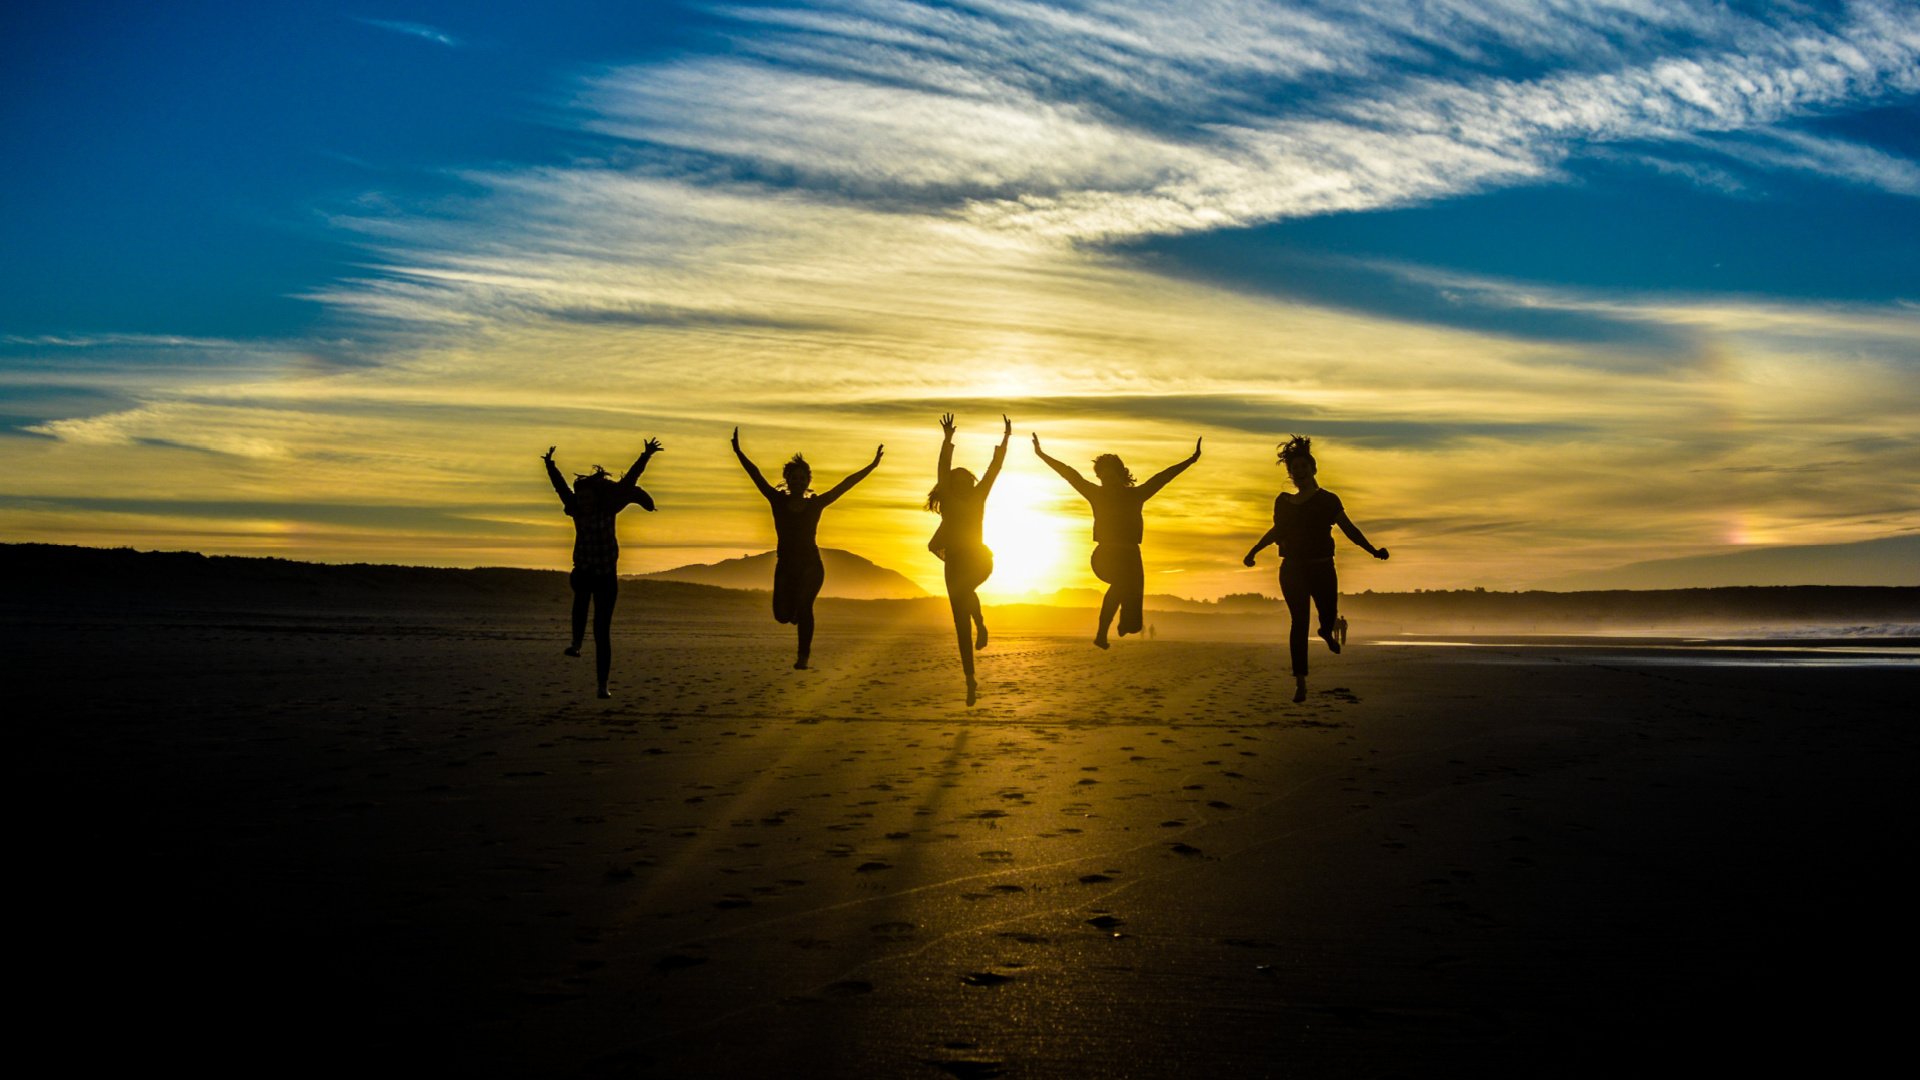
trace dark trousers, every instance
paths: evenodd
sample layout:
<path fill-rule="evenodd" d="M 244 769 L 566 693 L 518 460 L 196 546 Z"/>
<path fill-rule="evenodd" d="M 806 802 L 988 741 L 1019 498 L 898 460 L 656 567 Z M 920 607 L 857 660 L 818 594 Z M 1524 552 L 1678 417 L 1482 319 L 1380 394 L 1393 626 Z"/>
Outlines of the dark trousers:
<path fill-rule="evenodd" d="M 576 569 L 570 574 L 569 581 L 574 593 L 572 612 L 572 637 L 577 644 L 583 637 L 590 602 L 593 610 L 596 672 L 600 686 L 606 686 L 610 671 L 610 627 L 618 590 L 618 579 L 615 571 L 597 572 Z"/>
<path fill-rule="evenodd" d="M 1311 605 L 1318 608 L 1320 629 L 1325 630 L 1332 628 L 1337 617 L 1338 587 L 1334 559 L 1327 558 L 1283 560 L 1279 575 L 1280 588 L 1291 618 L 1289 642 L 1293 674 L 1301 678 L 1308 674 L 1308 622 Z"/>

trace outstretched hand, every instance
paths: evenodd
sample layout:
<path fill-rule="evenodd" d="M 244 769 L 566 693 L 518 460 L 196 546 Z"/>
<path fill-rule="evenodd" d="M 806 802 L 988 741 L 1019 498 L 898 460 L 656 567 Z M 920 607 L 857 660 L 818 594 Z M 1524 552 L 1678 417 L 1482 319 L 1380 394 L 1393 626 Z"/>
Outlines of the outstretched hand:
<path fill-rule="evenodd" d="M 663 451 L 664 447 L 660 440 L 657 438 L 650 437 L 645 441 L 643 453 L 647 455 L 651 455 Z"/>
<path fill-rule="evenodd" d="M 940 421 L 940 425 L 947 438 L 951 439 L 955 431 L 955 418 L 953 413 L 950 412 L 942 414 Z"/>
<path fill-rule="evenodd" d="M 1375 558 L 1383 561 L 1389 559 L 1389 551 L 1385 548 L 1377 548 L 1373 553 Z"/>
<path fill-rule="evenodd" d="M 1243 564 L 1248 567 L 1253 567 L 1257 565 L 1256 554 L 1249 552 L 1243 559 Z"/>
<path fill-rule="evenodd" d="M 884 450 L 884 444 L 877 446 L 872 465 L 877 466 L 880 462 L 882 458 Z"/>
<path fill-rule="evenodd" d="M 1033 450 L 1038 454 L 1044 456 L 1040 441 L 1037 433 L 1031 433 Z"/>
<path fill-rule="evenodd" d="M 732 448 L 737 452 L 740 450 L 739 429 L 737 424 L 732 432 L 731 441 Z"/>
<path fill-rule="evenodd" d="M 1003 413 L 1003 445 L 1010 439 L 1011 433 L 1011 423 L 1009 418 Z"/>
<path fill-rule="evenodd" d="M 543 456 L 543 461 L 551 465 L 557 447 L 551 445 Z"/>
<path fill-rule="evenodd" d="M 1197 437 L 1194 451 L 1190 459 L 1192 461 L 1197 461 L 1201 455 L 1201 449 L 1202 439 Z"/>

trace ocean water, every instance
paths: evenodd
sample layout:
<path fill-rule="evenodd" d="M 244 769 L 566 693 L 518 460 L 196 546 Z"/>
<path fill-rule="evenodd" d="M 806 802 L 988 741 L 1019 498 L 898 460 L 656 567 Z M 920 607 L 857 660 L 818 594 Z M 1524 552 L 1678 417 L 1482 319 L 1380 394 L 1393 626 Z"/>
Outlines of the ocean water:
<path fill-rule="evenodd" d="M 1471 650 L 1478 654 L 1473 659 L 1494 662 L 1530 662 L 1529 652 L 1538 653 L 1538 662 L 1547 662 L 1547 653 L 1605 654 L 1608 664 L 1650 666 L 1920 668 L 1920 634 L 1911 626 L 1875 628 L 1879 633 L 1842 633 L 1833 628 L 1782 630 L 1740 639 L 1608 636 L 1585 639 L 1563 635 L 1533 639 L 1510 636 L 1486 639 L 1434 638 L 1383 639 L 1373 644 L 1393 648 L 1438 648 Z"/>

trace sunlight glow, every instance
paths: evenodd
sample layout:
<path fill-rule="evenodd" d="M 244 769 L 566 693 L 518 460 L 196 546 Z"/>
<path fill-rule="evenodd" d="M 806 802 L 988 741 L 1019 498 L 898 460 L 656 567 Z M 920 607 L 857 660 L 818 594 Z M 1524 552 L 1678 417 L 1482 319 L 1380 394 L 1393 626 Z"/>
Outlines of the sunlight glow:
<path fill-rule="evenodd" d="M 981 594 L 1006 597 L 1051 592 L 1068 584 L 1067 576 L 1075 552 L 1086 545 L 1074 543 L 1074 533 L 1085 529 L 1085 522 L 1062 516 L 1049 509 L 1058 494 L 1047 482 L 1051 478 L 1007 472 L 999 478 L 988 501 L 982 537 L 995 554 L 994 574 L 980 589 Z"/>

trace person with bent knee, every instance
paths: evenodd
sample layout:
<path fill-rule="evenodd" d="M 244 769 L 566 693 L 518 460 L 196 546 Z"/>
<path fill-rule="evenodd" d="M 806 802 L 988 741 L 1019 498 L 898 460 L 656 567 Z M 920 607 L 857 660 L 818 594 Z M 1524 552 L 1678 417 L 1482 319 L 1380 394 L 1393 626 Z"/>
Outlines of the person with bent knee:
<path fill-rule="evenodd" d="M 570 656 L 580 656 L 588 612 L 592 607 L 598 698 L 610 698 L 610 627 L 618 590 L 617 566 L 619 551 L 615 520 L 620 511 L 635 504 L 650 512 L 656 510 L 651 496 L 636 483 L 651 458 L 664 448 L 658 439 L 648 438 L 642 453 L 617 482 L 599 465 L 568 484 L 554 461 L 555 447 L 550 446 L 543 459 L 549 480 L 574 524 L 576 534 L 569 583 L 573 593 L 570 646 L 563 651 Z"/>
<path fill-rule="evenodd" d="M 1331 530 L 1336 524 L 1350 541 L 1381 561 L 1390 557 L 1387 548 L 1375 548 L 1349 518 L 1339 497 L 1317 484 L 1317 468 L 1309 438 L 1295 435 L 1278 450 L 1279 463 L 1285 466 L 1296 491 L 1276 494 L 1272 526 L 1244 556 L 1244 566 L 1255 566 L 1257 554 L 1269 544 L 1277 544 L 1282 558 L 1278 581 L 1290 616 L 1289 648 L 1296 687 L 1293 702 L 1305 701 L 1308 669 L 1307 628 L 1311 607 L 1319 611 L 1319 635 L 1337 655 L 1345 639 L 1344 622 L 1338 614 L 1338 587 Z"/>

